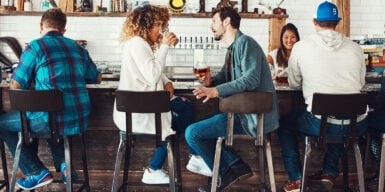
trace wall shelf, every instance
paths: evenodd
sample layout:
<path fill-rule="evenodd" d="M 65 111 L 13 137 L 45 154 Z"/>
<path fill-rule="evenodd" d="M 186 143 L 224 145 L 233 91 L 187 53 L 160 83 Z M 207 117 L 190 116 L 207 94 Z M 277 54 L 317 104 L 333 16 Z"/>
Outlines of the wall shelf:
<path fill-rule="evenodd" d="M 256 19 L 267 19 L 269 23 L 269 43 L 268 52 L 280 46 L 280 31 L 282 27 L 286 24 L 286 18 L 288 18 L 288 15 L 276 14 L 259 14 L 249 12 L 251 13 L 240 13 L 241 18 Z M 66 12 L 67 16 L 78 17 L 127 17 L 127 12 L 117 12 Z M 4 10 L 0 10 L 0 17 L 3 16 L 41 16 L 43 12 L 37 11 L 25 12 Z M 192 18 L 190 19 L 199 18 L 212 18 L 211 12 L 206 12 L 204 13 L 190 13 L 172 14 L 172 18 Z"/>
<path fill-rule="evenodd" d="M 128 14 L 127 13 L 117 12 L 66 12 L 67 16 L 72 16 L 91 17 L 124 17 Z M 244 18 L 262 19 L 277 18 L 287 18 L 288 16 L 289 15 L 271 14 L 266 14 L 246 13 L 240 13 L 241 17 Z M 41 16 L 43 12 L 37 11 L 22 12 L 18 11 L 12 11 L 2 10 L 4 11 L 0 11 L 0 16 Z M 211 18 L 211 13 L 184 13 L 180 14 L 172 14 L 172 17 L 179 18 Z"/>

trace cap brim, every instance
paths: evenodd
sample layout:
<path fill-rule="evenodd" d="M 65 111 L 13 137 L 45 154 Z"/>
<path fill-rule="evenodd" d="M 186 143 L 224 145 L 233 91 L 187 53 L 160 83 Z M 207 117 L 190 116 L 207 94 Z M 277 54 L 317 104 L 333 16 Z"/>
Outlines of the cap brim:
<path fill-rule="evenodd" d="M 325 21 L 339 21 L 342 19 L 340 18 L 336 19 L 324 18 L 313 18 L 317 21 L 322 21 L 320 22 Z"/>

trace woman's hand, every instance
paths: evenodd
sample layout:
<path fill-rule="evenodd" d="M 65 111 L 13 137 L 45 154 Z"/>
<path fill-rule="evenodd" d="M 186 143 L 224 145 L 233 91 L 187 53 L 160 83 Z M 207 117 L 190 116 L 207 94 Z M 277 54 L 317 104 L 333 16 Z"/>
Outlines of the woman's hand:
<path fill-rule="evenodd" d="M 169 82 L 164 85 L 164 90 L 171 92 L 170 93 L 170 97 L 171 99 L 174 95 L 174 90 L 173 86 L 171 82 Z"/>
<path fill-rule="evenodd" d="M 174 46 L 179 42 L 179 40 L 176 35 L 172 32 L 165 32 L 163 35 L 162 42 L 160 43 L 165 44 L 171 46 L 171 45 Z"/>

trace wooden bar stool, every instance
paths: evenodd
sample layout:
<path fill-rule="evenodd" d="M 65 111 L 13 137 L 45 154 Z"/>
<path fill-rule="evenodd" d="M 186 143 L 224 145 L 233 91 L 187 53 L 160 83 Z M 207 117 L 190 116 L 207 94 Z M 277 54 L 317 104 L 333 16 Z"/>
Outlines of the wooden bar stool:
<path fill-rule="evenodd" d="M 0 180 L 0 190 L 4 188 L 5 188 L 7 192 L 9 189 L 9 183 L 8 172 L 6 158 L 5 152 L 5 148 L 4 141 L 2 140 L 0 140 L 0 150 L 2 165 L 3 175 L 3 179 Z"/>
<path fill-rule="evenodd" d="M 214 192 L 216 191 L 219 174 L 219 169 L 222 145 L 224 139 L 226 140 L 225 145 L 229 147 L 233 146 L 233 133 L 234 113 L 244 113 L 248 114 L 253 113 L 257 114 L 258 119 L 257 128 L 258 131 L 255 140 L 255 147 L 257 148 L 258 152 L 260 175 L 260 186 L 262 191 L 269 190 L 266 185 L 265 176 L 265 157 L 267 160 L 267 165 L 269 177 L 270 185 L 270 191 L 275 192 L 276 190 L 272 157 L 270 141 L 269 136 L 265 137 L 263 131 L 263 119 L 264 113 L 270 112 L 272 110 L 273 102 L 273 94 L 270 92 L 245 92 L 237 94 L 219 100 L 219 111 L 228 113 L 227 128 L 227 135 L 226 139 L 223 137 L 219 137 L 217 140 L 215 155 L 214 160 L 213 173 L 211 187 L 211 191 Z M 265 149 L 266 156 L 263 154 Z"/>
<path fill-rule="evenodd" d="M 63 93 L 59 90 L 30 90 L 10 89 L 9 92 L 11 106 L 12 110 L 16 110 L 20 111 L 22 126 L 22 132 L 18 132 L 19 140 L 16 148 L 11 183 L 9 192 L 14 192 L 16 180 L 16 176 L 19 165 L 20 155 L 23 145 L 28 145 L 35 139 L 46 139 L 51 138 L 55 143 L 59 143 L 62 138 L 64 141 L 64 148 L 66 168 L 66 173 L 72 173 L 71 148 L 71 137 L 73 136 L 58 135 L 55 117 L 55 112 L 62 111 L 64 106 Z M 51 133 L 46 135 L 31 133 L 26 115 L 26 111 L 46 111 L 49 115 L 49 122 L 51 130 Z M 82 185 L 78 191 L 82 191 L 84 189 L 89 192 L 90 190 L 88 172 L 86 155 L 84 141 L 83 142 L 84 136 L 80 133 L 79 135 L 81 142 L 81 146 L 83 165 L 84 180 L 79 180 L 73 181 L 72 174 L 67 174 L 66 188 L 66 192 L 73 192 L 73 183 L 81 183 Z M 56 180 L 53 182 L 64 182 L 61 180 Z"/>
<path fill-rule="evenodd" d="M 132 113 L 155 113 L 155 127 L 156 131 L 155 135 L 156 143 L 156 147 L 160 147 L 162 140 L 162 134 L 161 113 L 170 111 L 170 93 L 167 91 L 145 91 L 141 92 L 117 90 L 116 93 L 116 106 L 118 111 L 126 112 L 126 131 L 120 131 L 120 143 L 117 152 L 114 175 L 112 188 L 112 192 L 121 191 L 125 192 L 129 183 L 133 184 L 136 182 L 128 182 L 128 174 L 130 163 L 131 150 L 134 146 L 134 137 L 135 135 L 132 130 Z M 180 171 L 180 167 L 174 168 L 176 167 L 174 165 L 180 166 L 179 159 L 179 149 L 175 143 L 175 135 L 171 135 L 166 138 L 167 145 L 168 161 L 169 175 L 170 179 L 169 190 L 171 192 L 175 192 L 177 185 L 180 192 L 182 189 L 182 183 Z M 118 189 L 118 182 L 120 167 L 123 155 L 123 147 L 125 150 L 124 157 L 124 164 L 123 181 L 120 187 Z M 138 182 L 136 185 L 140 185 Z"/>
<path fill-rule="evenodd" d="M 312 113 L 315 115 L 321 115 L 320 136 L 313 136 L 305 135 L 305 147 L 301 191 L 305 191 L 307 176 L 307 171 L 309 164 L 309 159 L 310 157 L 312 144 L 317 144 L 321 150 L 324 149 L 327 143 L 339 143 L 343 144 L 342 162 L 343 168 L 343 187 L 345 191 L 350 191 L 348 184 L 349 180 L 348 175 L 348 157 L 347 155 L 349 147 L 353 147 L 356 164 L 359 186 L 359 191 L 364 192 L 365 190 L 364 177 L 361 153 L 358 145 L 359 137 L 356 133 L 356 123 L 358 116 L 366 113 L 368 101 L 366 93 L 348 94 L 326 94 L 314 93 L 312 104 Z M 348 119 L 343 121 L 349 125 L 349 134 L 345 137 L 326 137 L 327 129 L 327 120 L 331 117 L 342 117 L 340 119 Z"/>

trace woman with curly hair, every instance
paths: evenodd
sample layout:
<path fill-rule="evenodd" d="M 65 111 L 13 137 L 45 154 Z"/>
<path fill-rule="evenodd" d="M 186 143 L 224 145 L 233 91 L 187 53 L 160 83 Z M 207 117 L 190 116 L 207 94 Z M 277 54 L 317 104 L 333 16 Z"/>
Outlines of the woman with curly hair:
<path fill-rule="evenodd" d="M 123 26 L 121 33 L 121 39 L 123 44 L 120 79 L 118 90 L 145 91 L 165 90 L 170 91 L 171 97 L 174 99 L 172 82 L 163 74 L 163 70 L 166 63 L 166 58 L 168 51 L 170 45 L 175 45 L 178 41 L 176 34 L 167 31 L 170 15 L 167 7 L 154 6 L 148 4 L 137 8 L 128 14 Z M 171 112 L 168 113 L 162 113 L 162 134 L 163 146 L 157 148 L 148 168 L 145 169 L 142 182 L 148 184 L 165 184 L 169 183 L 169 177 L 166 172 L 161 168 L 167 156 L 166 143 L 164 139 L 168 136 L 175 133 L 172 127 L 172 117 Z M 132 114 L 133 126 L 133 132 L 138 133 L 155 134 L 154 114 Z M 120 130 L 125 131 L 126 127 L 125 116 L 124 112 L 117 111 L 115 101 L 113 115 L 114 123 Z"/>

